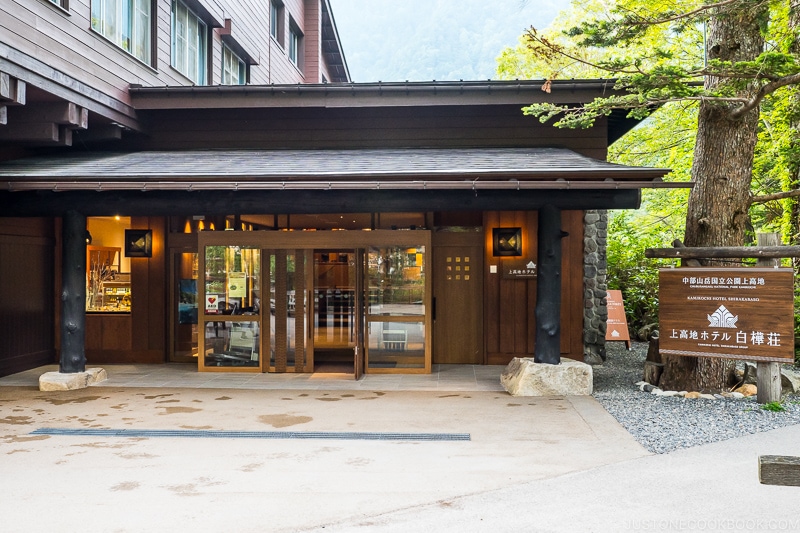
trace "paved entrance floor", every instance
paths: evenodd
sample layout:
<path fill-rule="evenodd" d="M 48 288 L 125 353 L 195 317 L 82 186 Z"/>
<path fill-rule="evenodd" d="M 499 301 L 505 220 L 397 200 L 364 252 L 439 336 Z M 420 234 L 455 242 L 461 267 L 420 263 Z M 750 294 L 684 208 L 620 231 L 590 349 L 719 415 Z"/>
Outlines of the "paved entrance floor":
<path fill-rule="evenodd" d="M 505 366 L 495 365 L 433 365 L 431 374 L 365 374 L 360 381 L 355 381 L 353 374 L 337 373 L 281 373 L 198 372 L 195 364 L 167 364 L 163 365 L 104 365 L 109 379 L 95 386 L 100 387 L 115 387 L 226 388 L 264 390 L 300 389 L 309 390 L 331 389 L 358 390 L 423 390 L 476 391 L 504 391 L 499 380 Z M 0 386 L 38 386 L 38 378 L 45 372 L 58 371 L 58 365 L 49 365 L 0 378 Z"/>
<path fill-rule="evenodd" d="M 13 384 L 20 376 L 0 379 L 0 530 L 7 532 L 45 531 L 132 532 L 447 531 L 617 532 L 629 530 L 690 531 L 688 527 L 669 528 L 659 519 L 776 519 L 777 523 L 731 530 L 789 530 L 800 489 L 758 485 L 756 455 L 796 453 L 800 426 L 658 456 L 649 454 L 591 397 L 514 398 L 499 390 L 481 390 L 475 369 L 444 367 L 424 386 L 411 390 L 376 382 L 371 386 L 330 375 L 325 380 L 343 384 L 318 389 L 312 375 L 303 387 L 258 388 L 238 386 L 212 388 L 209 384 L 144 386 L 146 369 L 110 366 L 107 384 L 77 391 L 43 393 L 31 384 Z M 210 431 L 297 432 L 307 436 L 315 432 L 323 438 L 162 437 L 40 434 L 41 429 L 182 430 L 191 434 Z M 469 440 L 359 440 L 331 437 L 329 433 L 469 434 Z M 441 388 L 442 375 L 452 371 L 463 377 Z"/>

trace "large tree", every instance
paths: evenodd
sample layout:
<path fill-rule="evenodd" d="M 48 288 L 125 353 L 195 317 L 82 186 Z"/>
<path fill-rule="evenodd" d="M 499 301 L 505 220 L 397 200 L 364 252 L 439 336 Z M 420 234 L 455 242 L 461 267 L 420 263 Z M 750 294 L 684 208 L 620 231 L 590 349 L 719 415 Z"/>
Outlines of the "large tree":
<path fill-rule="evenodd" d="M 526 36 L 528 47 L 539 60 L 559 66 L 566 60 L 605 70 L 618 80 L 617 85 L 622 94 L 600 99 L 580 107 L 570 107 L 547 104 L 532 105 L 525 111 L 545 121 L 555 118 L 559 127 L 586 127 L 615 108 L 628 108 L 633 116 L 645 117 L 657 106 L 676 101 L 693 101 L 699 104 L 697 130 L 691 177 L 695 184 L 688 201 L 684 243 L 690 246 L 735 246 L 744 244 L 750 220 L 751 192 L 754 155 L 758 137 L 760 109 L 764 100 L 783 88 L 800 83 L 800 69 L 798 65 L 796 23 L 800 1 L 750 0 L 723 0 L 712 2 L 697 0 L 616 0 L 606 16 L 583 21 L 566 32 L 567 44 L 531 29 Z M 662 385 L 670 388 L 717 391 L 725 387 L 733 363 L 722 359 L 681 358 L 668 361 Z M 652 44 L 656 31 L 662 43 L 669 44 L 671 35 L 678 37 L 698 27 L 706 29 L 705 52 L 702 61 L 692 62 L 692 54 L 681 54 L 663 44 Z M 626 50 L 637 46 L 640 53 L 602 56 L 597 61 L 586 57 L 586 48 Z M 647 39 L 650 44 L 643 54 L 641 44 Z"/>

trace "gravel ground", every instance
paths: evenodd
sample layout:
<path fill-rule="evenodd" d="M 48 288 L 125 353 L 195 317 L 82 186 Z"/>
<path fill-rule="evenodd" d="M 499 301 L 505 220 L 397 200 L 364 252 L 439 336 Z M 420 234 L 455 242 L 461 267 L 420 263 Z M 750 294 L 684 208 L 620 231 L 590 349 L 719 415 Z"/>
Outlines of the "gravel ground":
<path fill-rule="evenodd" d="M 607 343 L 608 358 L 605 364 L 594 367 L 594 396 L 634 437 L 642 446 L 655 453 L 666 453 L 674 450 L 770 430 L 790 425 L 800 424 L 800 396 L 788 396 L 783 402 L 786 412 L 774 412 L 761 409 L 755 398 L 711 400 L 656 396 L 639 390 L 634 383 L 641 381 L 648 343 L 633 343 L 631 351 L 627 350 L 622 342 Z"/>

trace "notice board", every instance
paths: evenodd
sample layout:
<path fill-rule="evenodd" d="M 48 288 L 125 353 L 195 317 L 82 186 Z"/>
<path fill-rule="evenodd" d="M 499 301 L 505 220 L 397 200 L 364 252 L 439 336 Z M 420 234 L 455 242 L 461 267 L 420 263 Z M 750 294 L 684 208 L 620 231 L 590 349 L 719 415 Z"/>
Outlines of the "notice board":
<path fill-rule="evenodd" d="M 794 362 L 793 301 L 793 273 L 791 268 L 673 268 L 659 270 L 659 284 L 660 351 L 667 354 L 715 357 L 777 362 Z"/>
<path fill-rule="evenodd" d="M 607 312 L 608 310 L 607 320 L 606 341 L 625 341 L 628 349 L 631 349 L 631 344 L 622 294 L 621 290 L 607 290 Z"/>

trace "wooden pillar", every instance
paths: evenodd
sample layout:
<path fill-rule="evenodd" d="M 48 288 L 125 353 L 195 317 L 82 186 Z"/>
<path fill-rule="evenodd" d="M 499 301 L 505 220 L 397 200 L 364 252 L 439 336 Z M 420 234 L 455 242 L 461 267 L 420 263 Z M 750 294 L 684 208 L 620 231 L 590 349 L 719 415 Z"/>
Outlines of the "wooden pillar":
<path fill-rule="evenodd" d="M 757 384 L 757 399 L 758 403 L 763 404 L 780 401 L 782 392 L 781 383 L 780 364 L 775 362 L 757 362 L 757 370 L 756 374 Z M 757 244 L 759 247 L 766 246 L 780 246 L 780 233 L 759 233 L 757 236 Z M 774 258 L 769 258 L 765 259 L 758 259 L 757 266 L 762 267 L 775 267 L 780 265 L 780 259 Z"/>
<path fill-rule="evenodd" d="M 86 288 L 86 217 L 75 211 L 69 211 L 63 216 L 62 233 L 62 283 L 60 373 L 76 373 L 85 371 L 85 322 Z"/>
<path fill-rule="evenodd" d="M 560 364 L 561 278 L 562 254 L 561 240 L 569 234 L 561 230 L 561 210 L 553 205 L 546 205 L 539 210 L 538 219 L 538 251 L 537 300 L 535 308 L 536 326 L 534 361 L 538 363 Z"/>

